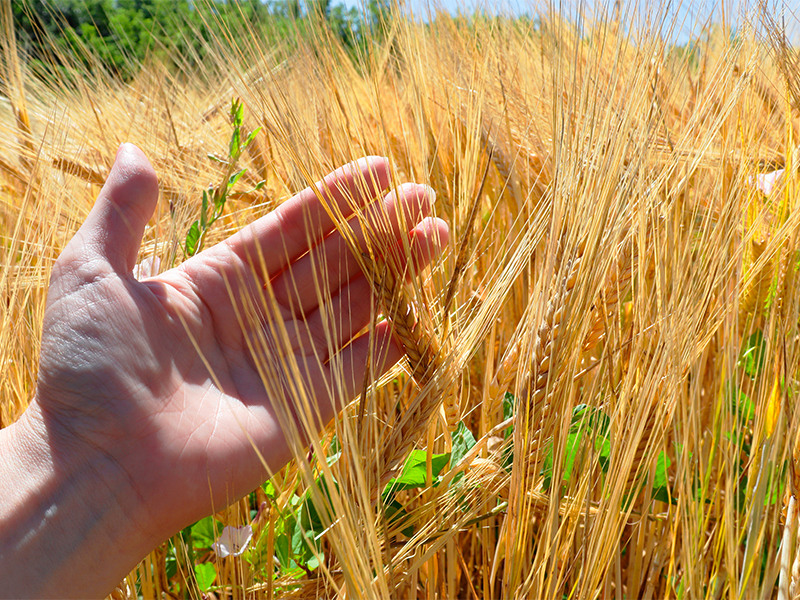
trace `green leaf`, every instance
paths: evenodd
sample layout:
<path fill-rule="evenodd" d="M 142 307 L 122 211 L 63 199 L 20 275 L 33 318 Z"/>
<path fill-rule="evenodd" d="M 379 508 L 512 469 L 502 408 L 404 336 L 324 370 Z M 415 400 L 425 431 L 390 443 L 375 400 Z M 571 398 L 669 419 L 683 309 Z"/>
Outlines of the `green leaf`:
<path fill-rule="evenodd" d="M 543 490 L 547 491 L 551 488 L 553 473 L 553 445 L 550 441 L 543 463 L 541 474 L 544 477 L 542 485 Z"/>
<path fill-rule="evenodd" d="M 194 569 L 198 587 L 201 592 L 207 592 L 210 588 L 217 576 L 217 572 L 213 563 L 200 563 L 194 565 Z"/>
<path fill-rule="evenodd" d="M 591 425 L 593 413 L 597 410 L 585 404 L 579 404 L 573 408 L 569 432 L 565 449 L 563 472 L 562 479 L 565 483 L 569 482 L 576 459 L 580 450 L 584 437 L 590 433 L 592 429 Z"/>
<path fill-rule="evenodd" d="M 672 577 L 672 583 L 673 591 L 675 595 L 678 600 L 683 600 L 686 590 L 686 577 L 677 575 Z"/>
<path fill-rule="evenodd" d="M 507 420 L 514 416 L 515 412 L 515 406 L 516 400 L 512 393 L 506 392 L 503 398 L 503 421 Z M 511 467 L 513 462 L 514 454 L 513 444 L 509 444 L 502 450 L 501 465 L 504 469 L 509 470 Z M 504 439 L 508 439 L 513 433 L 513 425 L 509 425 L 504 432 Z"/>
<path fill-rule="evenodd" d="M 423 487 L 427 487 L 431 482 L 427 481 L 427 450 L 413 450 L 406 461 L 400 476 L 389 481 L 384 491 L 384 494 L 393 493 L 399 491 Z M 432 476 L 436 479 L 450 460 L 450 453 L 432 454 Z"/>
<path fill-rule="evenodd" d="M 462 420 L 458 424 L 455 430 L 452 434 L 452 445 L 450 461 L 451 467 L 455 467 L 467 454 L 475 445 L 476 441 L 473 434 L 466 426 Z M 459 481 L 464 475 L 463 470 L 453 478 L 452 485 Z"/>
<path fill-rule="evenodd" d="M 313 554 L 310 547 L 311 540 L 303 531 L 296 523 L 292 529 L 291 548 L 293 557 L 297 564 L 301 565 L 305 565 Z"/>
<path fill-rule="evenodd" d="M 475 438 L 471 431 L 467 428 L 463 421 L 460 421 L 452 435 L 452 447 L 450 461 L 452 466 L 456 466 L 476 444 Z"/>
<path fill-rule="evenodd" d="M 610 427 L 610 417 L 605 412 L 600 409 L 593 409 L 591 416 L 589 418 L 589 424 L 597 435 L 608 438 Z"/>
<path fill-rule="evenodd" d="M 342 450 L 337 436 L 334 435 L 326 457 L 326 461 L 329 466 L 331 466 L 337 462 L 340 458 L 342 454 Z"/>
<path fill-rule="evenodd" d="M 609 468 L 611 451 L 610 438 L 606 436 L 601 436 L 599 435 L 595 437 L 595 449 L 597 453 L 597 458 L 603 472 L 607 473 Z"/>
<path fill-rule="evenodd" d="M 673 504 L 677 504 L 677 499 L 674 494 L 671 494 L 669 489 L 668 470 L 671 464 L 671 461 L 665 451 L 659 453 L 656 461 L 652 493 L 653 499 L 664 502 Z"/>
<path fill-rule="evenodd" d="M 195 255 L 198 249 L 198 244 L 200 240 L 200 226 L 199 221 L 195 221 L 190 227 L 187 233 L 185 243 L 185 254 L 190 257 Z"/>
<path fill-rule="evenodd" d="M 286 519 L 279 519 L 276 525 L 274 546 L 276 555 L 281 565 L 284 569 L 288 569 L 293 566 L 290 553 L 290 544 L 293 532 L 294 522 L 294 517 Z"/>
<path fill-rule="evenodd" d="M 567 442 L 565 450 L 565 458 L 562 479 L 565 483 L 569 482 L 575 462 L 579 452 L 584 435 L 584 430 L 580 430 L 576 432 L 568 434 Z"/>
<path fill-rule="evenodd" d="M 749 377 L 755 378 L 762 372 L 765 362 L 766 342 L 764 339 L 762 331 L 758 330 L 750 336 L 745 342 L 740 356 L 739 363 Z"/>
<path fill-rule="evenodd" d="M 239 147 L 240 139 L 238 130 L 234 130 L 229 145 L 229 164 L 233 164 L 237 163 L 240 157 L 241 153 Z"/>
<path fill-rule="evenodd" d="M 165 558 L 165 571 L 168 579 L 172 579 L 177 573 L 178 569 L 177 562 L 176 549 L 174 543 L 169 543 L 168 551 Z"/>
<path fill-rule="evenodd" d="M 672 504 L 677 506 L 677 498 L 669 493 L 668 489 L 665 487 L 658 488 L 654 488 L 652 496 L 654 500 Z"/>
<path fill-rule="evenodd" d="M 207 157 L 213 161 L 222 164 L 227 165 L 228 163 L 227 161 L 221 158 L 214 154 L 209 153 L 208 155 L 207 153 Z"/>
<path fill-rule="evenodd" d="M 514 416 L 515 398 L 510 392 L 505 392 L 503 400 L 503 420 L 506 420 Z"/>
<path fill-rule="evenodd" d="M 314 493 L 322 496 L 324 502 L 327 507 L 331 507 L 331 497 L 327 480 L 321 476 L 315 480 L 314 484 L 315 490 L 310 489 L 303 495 L 303 501 L 298 509 L 299 521 L 300 525 L 306 532 L 317 533 L 321 533 L 325 530 L 327 526 L 320 515 L 314 500 Z"/>
<path fill-rule="evenodd" d="M 596 456 L 603 472 L 607 473 L 609 468 L 611 451 L 610 436 L 610 418 L 605 412 L 600 409 L 594 409 L 589 419 L 589 424 L 592 430 L 594 436 Z"/>
<path fill-rule="evenodd" d="M 514 416 L 515 412 L 515 398 L 512 393 L 506 392 L 503 399 L 503 421 L 507 420 Z M 509 426 L 504 433 L 504 437 L 507 438 L 510 436 L 513 431 L 513 426 Z"/>
<path fill-rule="evenodd" d="M 241 154 L 241 128 L 243 121 L 243 104 L 240 102 L 234 101 L 232 105 L 231 114 L 231 118 L 233 129 L 229 145 L 229 159 L 232 164 L 237 161 Z"/>
<path fill-rule="evenodd" d="M 291 572 L 300 565 L 305 565 L 310 557 L 314 554 L 310 551 L 309 544 L 312 543 L 303 532 L 301 527 L 295 514 L 289 514 L 282 522 L 283 530 L 279 532 L 279 528 L 276 526 L 275 541 L 275 552 L 285 572 Z"/>
<path fill-rule="evenodd" d="M 562 483 L 568 483 L 577 464 L 579 465 L 586 457 L 587 447 L 587 442 L 593 444 L 594 455 L 604 473 L 608 471 L 611 449 L 609 433 L 610 419 L 601 409 L 583 404 L 579 404 L 573 408 L 569 431 L 564 449 L 562 468 Z M 541 473 L 544 478 L 543 487 L 546 491 L 551 487 L 554 468 L 554 445 L 550 442 L 543 464 Z"/>
<path fill-rule="evenodd" d="M 258 133 L 263 129 L 259 126 L 248 135 L 243 145 L 242 144 L 242 148 L 245 148 L 249 146 L 255 138 Z"/>
<path fill-rule="evenodd" d="M 589 405 L 583 404 L 578 404 L 573 408 L 570 425 L 570 430 L 574 430 L 576 426 L 581 426 L 587 419 L 591 413 Z"/>
<path fill-rule="evenodd" d="M 654 477 L 653 488 L 656 489 L 668 486 L 668 470 L 671 464 L 671 461 L 665 452 L 661 451 L 658 456 L 656 463 Z"/>
<path fill-rule="evenodd" d="M 276 499 L 278 495 L 277 491 L 274 485 L 271 480 L 270 480 L 262 484 L 262 488 L 268 498 L 272 500 Z"/>
<path fill-rule="evenodd" d="M 299 522 L 296 522 L 292 530 L 291 547 L 294 560 L 297 564 L 306 568 L 312 571 L 312 562 L 315 557 L 315 552 L 319 552 L 321 549 L 320 541 L 314 536 L 313 531 L 306 530 Z M 318 561 L 315 561 L 318 567 Z"/>
<path fill-rule="evenodd" d="M 242 127 L 243 119 L 243 115 L 244 105 L 242 101 L 235 97 L 232 101 L 231 111 L 230 113 L 232 125 L 236 128 Z"/>
<path fill-rule="evenodd" d="M 198 521 L 191 526 L 191 533 L 194 549 L 205 549 L 210 548 L 213 543 L 219 536 L 223 528 L 222 524 L 211 516 L 209 516 Z"/>
<path fill-rule="evenodd" d="M 266 183 L 266 180 L 261 180 L 255 185 L 252 191 L 257 191 L 263 188 Z"/>
<path fill-rule="evenodd" d="M 275 553 L 285 571 L 293 569 L 299 565 L 307 570 L 315 570 L 319 565 L 319 560 L 316 555 L 321 552 L 321 543 L 320 539 L 326 528 L 326 524 L 323 520 L 314 501 L 314 493 L 323 495 L 325 505 L 331 506 L 329 486 L 328 482 L 325 478 L 321 477 L 315 481 L 316 492 L 310 488 L 302 497 L 295 496 L 290 504 L 297 507 L 296 511 L 285 518 L 280 536 L 276 531 Z M 339 487 L 334 480 L 333 485 Z"/>
<path fill-rule="evenodd" d="M 410 516 L 401 503 L 395 499 L 385 505 L 385 514 L 390 527 L 403 527 L 400 532 L 407 537 L 412 537 L 414 534 L 414 527 L 410 520 Z"/>
<path fill-rule="evenodd" d="M 770 468 L 768 475 L 767 488 L 764 499 L 764 508 L 777 504 L 784 495 L 786 481 L 785 472 L 786 463 L 784 463 L 784 468 L 779 469 L 777 474 L 774 468 Z"/>
<path fill-rule="evenodd" d="M 204 230 L 208 227 L 207 217 L 209 201 L 209 193 L 207 189 L 204 189 L 202 195 L 201 211 L 200 222 L 200 227 Z"/>
<path fill-rule="evenodd" d="M 241 177 L 248 169 L 242 169 L 231 175 L 231 177 L 227 185 L 228 189 L 231 189 L 238 181 Z"/>

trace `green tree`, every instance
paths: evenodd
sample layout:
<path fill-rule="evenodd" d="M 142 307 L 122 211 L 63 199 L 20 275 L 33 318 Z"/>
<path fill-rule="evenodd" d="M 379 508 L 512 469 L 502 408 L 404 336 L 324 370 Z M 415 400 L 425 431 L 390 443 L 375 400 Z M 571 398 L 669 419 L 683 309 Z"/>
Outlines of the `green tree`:
<path fill-rule="evenodd" d="M 45 76 L 55 68 L 66 72 L 78 65 L 100 67 L 123 80 L 132 77 L 146 60 L 159 59 L 188 74 L 202 64 L 211 48 L 229 38 L 229 32 L 236 38 L 244 35 L 277 42 L 291 42 L 298 35 L 308 35 L 318 24 L 309 28 L 303 24 L 320 18 L 344 46 L 353 49 L 366 43 L 366 36 L 380 32 L 390 9 L 389 0 L 370 0 L 366 15 L 355 9 L 348 9 L 333 0 L 307 0 L 305 12 L 299 0 L 24 0 L 12 3 L 16 31 L 20 46 L 29 62 L 42 67 L 40 72 Z"/>

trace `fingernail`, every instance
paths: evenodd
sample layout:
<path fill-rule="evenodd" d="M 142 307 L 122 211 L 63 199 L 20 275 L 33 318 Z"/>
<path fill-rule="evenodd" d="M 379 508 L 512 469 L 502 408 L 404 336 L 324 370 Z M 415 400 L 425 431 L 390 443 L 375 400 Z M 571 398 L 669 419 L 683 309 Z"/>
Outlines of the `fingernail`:
<path fill-rule="evenodd" d="M 125 144 L 123 143 L 121 143 L 118 148 L 115 155 L 115 161 L 117 160 L 122 149 Z"/>

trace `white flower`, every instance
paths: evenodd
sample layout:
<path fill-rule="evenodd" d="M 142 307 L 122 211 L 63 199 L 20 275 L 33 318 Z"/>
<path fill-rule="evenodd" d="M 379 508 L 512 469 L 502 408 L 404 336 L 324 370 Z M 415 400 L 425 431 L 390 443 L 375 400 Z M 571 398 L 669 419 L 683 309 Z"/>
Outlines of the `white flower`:
<path fill-rule="evenodd" d="M 219 538 L 212 544 L 212 548 L 219 558 L 223 558 L 230 555 L 235 556 L 241 555 L 247 548 L 253 536 L 253 531 L 251 525 L 247 525 L 242 527 L 225 526 Z"/>
<path fill-rule="evenodd" d="M 147 278 L 157 275 L 159 272 L 161 262 L 159 257 L 148 256 L 135 266 L 132 273 L 137 280 L 141 280 Z"/>
<path fill-rule="evenodd" d="M 780 169 L 775 171 L 756 175 L 755 183 L 755 187 L 766 196 L 769 196 L 772 192 L 780 183 L 784 175 L 784 169 Z M 752 178 L 749 179 L 752 185 Z"/>

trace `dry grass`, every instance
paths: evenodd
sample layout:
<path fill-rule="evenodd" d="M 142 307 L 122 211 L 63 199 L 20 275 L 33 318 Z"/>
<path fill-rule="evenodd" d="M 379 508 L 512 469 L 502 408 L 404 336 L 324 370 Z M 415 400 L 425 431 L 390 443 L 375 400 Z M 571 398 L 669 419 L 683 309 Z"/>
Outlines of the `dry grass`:
<path fill-rule="evenodd" d="M 162 186 L 159 208 L 146 232 L 142 253 L 168 266 L 181 261 L 180 242 L 197 211 L 201 190 L 221 177 L 208 153 L 226 154 L 226 106 L 234 95 L 245 101 L 248 129 L 265 128 L 242 161 L 251 183 L 266 180 L 262 193 L 234 195 L 210 242 L 220 239 L 342 163 L 370 153 L 392 157 L 395 181 L 429 182 L 437 191 L 436 213 L 451 223 L 451 249 L 439 265 L 408 281 L 399 260 L 379 252 L 381 223 L 370 223 L 374 241 L 358 251 L 379 300 L 373 312 L 392 318 L 409 359 L 353 400 L 306 453 L 272 479 L 274 495 L 260 489 L 216 515 L 226 524 L 250 523 L 251 510 L 265 504 L 255 523 L 262 558 L 188 557 L 180 536 L 151 553 L 120 587 L 115 597 L 134 597 L 137 576 L 143 597 L 199 597 L 190 560 L 216 564 L 216 597 L 319 597 L 507 598 L 768 597 L 797 589 L 798 420 L 798 199 L 797 151 L 800 108 L 793 87 L 799 74 L 793 50 L 782 45 L 774 22 L 741 29 L 735 41 L 715 27 L 704 31 L 693 53 L 679 53 L 654 33 L 623 34 L 615 21 L 587 22 L 582 36 L 569 21 L 550 14 L 537 22 L 475 19 L 470 25 L 441 16 L 427 27 L 398 18 L 356 67 L 325 31 L 282 48 L 265 48 L 242 32 L 220 42 L 203 72 L 172 74 L 153 64 L 125 86 L 85 73 L 67 92 L 28 78 L 12 44 L 3 48 L 9 100 L 0 97 L 0 288 L 4 297 L 0 338 L 0 426 L 22 413 L 33 391 L 47 279 L 54 260 L 86 215 L 121 141 L 135 142 L 152 158 Z M 413 448 L 427 450 L 427 473 L 432 473 L 434 455 L 452 450 L 458 420 L 473 433 L 477 443 L 459 462 L 442 469 L 440 484 L 398 492 L 395 498 L 409 516 L 402 524 L 388 517 L 380 491 Z M 288 514 L 308 490 L 322 525 L 317 568 L 291 571 L 272 560 Z M 755 176 L 783 166 L 787 176 L 769 196 L 756 190 Z M 506 392 L 515 397 L 514 419 L 502 414 Z M 760 331 L 763 365 L 748 352 Z M 177 556 L 177 574 L 167 576 L 168 555 Z M 335 436 L 342 456 L 331 462 Z"/>

